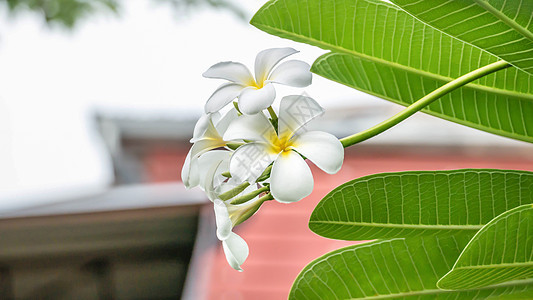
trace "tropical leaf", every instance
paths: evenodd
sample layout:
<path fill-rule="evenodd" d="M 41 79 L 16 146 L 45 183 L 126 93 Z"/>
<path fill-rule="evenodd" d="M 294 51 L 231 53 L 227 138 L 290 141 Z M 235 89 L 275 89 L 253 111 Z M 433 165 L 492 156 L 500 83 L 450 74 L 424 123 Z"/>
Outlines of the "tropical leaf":
<path fill-rule="evenodd" d="M 312 231 L 324 237 L 346 240 L 365 240 L 382 238 L 411 237 L 425 235 L 436 235 L 440 236 L 458 234 L 473 235 L 496 216 L 512 208 L 525 204 L 533 203 L 533 172 L 508 170 L 473 169 L 446 171 L 413 171 L 377 174 L 355 179 L 337 187 L 322 199 L 311 215 L 309 226 Z"/>
<path fill-rule="evenodd" d="M 533 75 L 533 2 L 520 0 L 511 1 L 503 0 L 464 0 L 460 1 L 440 0 L 390 0 L 422 21 L 455 37 L 489 52 Z"/>
<path fill-rule="evenodd" d="M 468 236 L 455 236 L 444 237 L 428 236 L 420 238 L 396 239 L 371 242 L 342 248 L 329 253 L 313 261 L 303 269 L 296 279 L 290 292 L 289 299 L 321 299 L 454 299 L 485 299 L 490 296 L 520 293 L 533 289 L 533 280 L 526 280 L 488 288 L 459 291 L 441 290 L 436 287 L 437 280 L 450 269 L 454 261 L 468 241 Z"/>
<path fill-rule="evenodd" d="M 516 97 L 499 95 L 474 88 L 469 85 L 445 95 L 428 106 L 422 111 L 432 115 L 464 125 L 496 134 L 524 141 L 533 142 L 533 101 L 526 100 Z M 387 65 L 374 62 L 343 54 L 330 53 L 319 57 L 313 66 L 312 71 L 322 76 L 332 80 L 401 105 L 409 105 L 447 82 L 419 76 L 405 70 L 399 70 Z"/>
<path fill-rule="evenodd" d="M 533 299 L 533 289 L 531 289 L 523 292 L 519 292 L 507 295 L 501 295 L 491 296 L 486 299 L 495 300 L 529 300 Z"/>
<path fill-rule="evenodd" d="M 409 105 L 431 91 L 456 78 L 498 60 L 498 58 L 478 48 L 449 36 L 421 22 L 395 6 L 378 0 L 273 0 L 264 5 L 250 21 L 253 25 L 271 34 L 328 49 L 334 52 L 318 58 L 312 68 L 313 72 L 330 79 L 402 105 Z M 533 142 L 533 77 L 513 66 L 479 79 L 443 97 L 427 107 L 423 111 L 461 124 L 512 138 Z"/>
<path fill-rule="evenodd" d="M 452 270 L 438 282 L 438 287 L 446 289 L 461 289 L 482 287 L 508 281 L 533 277 L 533 205 L 528 204 L 514 208 L 500 215 L 485 226 L 475 235 L 460 255 Z"/>

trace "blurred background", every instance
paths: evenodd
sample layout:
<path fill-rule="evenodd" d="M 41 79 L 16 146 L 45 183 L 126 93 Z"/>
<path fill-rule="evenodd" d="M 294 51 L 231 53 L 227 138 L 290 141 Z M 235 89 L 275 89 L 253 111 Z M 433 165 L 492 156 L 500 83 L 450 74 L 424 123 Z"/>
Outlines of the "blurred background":
<path fill-rule="evenodd" d="M 198 190 L 186 191 L 180 181 L 181 166 L 188 150 L 194 124 L 202 112 L 205 101 L 221 82 L 204 78 L 200 75 L 215 62 L 231 60 L 252 66 L 256 54 L 265 48 L 292 47 L 302 51 L 293 57 L 312 63 L 324 50 L 271 36 L 247 24 L 252 15 L 266 1 L 194 0 L 0 0 L 0 299 L 285 299 L 296 274 L 311 260 L 329 251 L 351 243 L 327 240 L 316 236 L 307 229 L 307 221 L 314 206 L 329 190 L 350 179 L 379 172 L 428 169 L 489 168 L 533 170 L 533 155 L 530 145 L 475 130 L 420 113 L 379 136 L 346 150 L 346 163 L 338 175 L 327 175 L 314 168 L 315 190 L 311 196 L 293 205 L 266 203 L 260 212 L 236 230 L 249 243 L 251 251 L 242 274 L 228 267 L 215 234 L 214 215 L 206 197 Z M 341 137 L 367 128 L 400 111 L 400 107 L 314 75 L 313 84 L 304 91 L 322 104 L 328 112 L 312 125 Z M 299 94 L 305 90 L 277 86 L 278 95 Z"/>

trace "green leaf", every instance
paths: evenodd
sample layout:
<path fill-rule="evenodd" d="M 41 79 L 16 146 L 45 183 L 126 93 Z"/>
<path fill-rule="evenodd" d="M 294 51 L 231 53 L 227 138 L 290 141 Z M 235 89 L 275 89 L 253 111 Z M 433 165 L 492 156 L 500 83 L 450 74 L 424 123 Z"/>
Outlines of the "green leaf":
<path fill-rule="evenodd" d="M 507 95 L 500 95 L 468 86 L 452 91 L 421 110 L 429 114 L 464 125 L 495 134 L 523 141 L 533 142 L 533 101 Z M 312 68 L 313 72 L 332 80 L 401 105 L 407 106 L 448 82 L 427 77 L 422 77 L 408 71 L 398 69 L 386 64 L 382 64 L 343 54 L 325 54 L 318 58 Z"/>
<path fill-rule="evenodd" d="M 473 169 L 438 171 L 414 171 L 376 174 L 356 179 L 341 185 L 326 195 L 316 207 L 311 216 L 309 226 L 312 231 L 327 238 L 347 240 L 365 240 L 381 238 L 411 237 L 425 235 L 435 235 L 466 234 L 472 236 L 493 218 L 509 209 L 525 204 L 533 203 L 533 172 L 508 170 Z"/>
<path fill-rule="evenodd" d="M 533 75 L 533 2 L 529 0 L 516 0 L 512 1 L 502 0 L 480 0 L 460 1 L 438 0 L 390 0 L 422 21 L 455 37 L 491 53 Z"/>
<path fill-rule="evenodd" d="M 333 53 L 318 58 L 311 71 L 327 78 L 402 105 L 409 105 L 431 91 L 456 78 L 498 60 L 498 58 L 478 48 L 451 37 L 421 22 L 393 5 L 377 0 L 275 0 L 269 2 L 258 11 L 250 23 L 271 34 L 331 50 Z M 486 76 L 435 101 L 423 111 L 458 123 L 493 133 L 533 143 L 533 76 L 512 67 Z"/>
<path fill-rule="evenodd" d="M 508 281 L 533 277 L 533 205 L 527 204 L 515 208 L 500 215 L 485 226 L 473 237 L 459 257 L 452 270 L 437 283 L 439 287 L 447 289 L 457 289 L 474 288 L 486 286 Z"/>
<path fill-rule="evenodd" d="M 429 236 L 420 238 L 397 239 L 371 242 L 342 248 L 329 253 L 313 261 L 303 269 L 294 282 L 289 297 L 296 300 L 305 299 L 411 299 L 484 299 L 490 296 L 518 293 L 533 289 L 533 280 L 509 283 L 501 286 L 473 290 L 461 291 L 440 290 L 436 286 L 439 277 L 447 272 L 468 241 L 466 236 L 446 237 Z"/>
<path fill-rule="evenodd" d="M 533 299 L 533 289 L 522 292 L 514 293 L 510 295 L 504 295 L 492 296 L 486 299 L 495 300 L 529 300 Z"/>

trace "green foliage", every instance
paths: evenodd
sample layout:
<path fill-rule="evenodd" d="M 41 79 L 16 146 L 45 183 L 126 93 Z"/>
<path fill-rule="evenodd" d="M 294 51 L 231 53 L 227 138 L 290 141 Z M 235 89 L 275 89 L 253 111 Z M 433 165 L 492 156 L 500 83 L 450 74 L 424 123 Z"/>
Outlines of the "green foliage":
<path fill-rule="evenodd" d="M 528 204 L 513 209 L 501 214 L 481 229 L 472 239 L 461 254 L 451 271 L 438 282 L 438 287 L 446 289 L 465 289 L 481 287 L 508 281 L 533 277 L 533 205 Z"/>
<path fill-rule="evenodd" d="M 533 1 L 483 0 L 459 1 L 437 0 L 390 0 L 405 10 L 424 22 L 452 36 L 474 45 L 503 59 L 533 75 Z"/>
<path fill-rule="evenodd" d="M 425 235 L 436 235 L 440 236 L 462 234 L 472 236 L 493 218 L 510 209 L 524 204 L 533 203 L 533 172 L 508 170 L 467 169 L 448 171 L 415 171 L 375 174 L 350 181 L 336 188 L 323 198 L 311 215 L 309 226 L 312 231 L 324 237 L 346 240 L 365 240 L 383 238 L 409 237 Z"/>
<path fill-rule="evenodd" d="M 34 12 L 41 16 L 48 25 L 58 25 L 69 28 L 75 27 L 80 21 L 99 13 L 110 12 L 116 15 L 120 13 L 122 4 L 121 0 L 45 0 L 7 0 L 6 3 L 10 13 L 15 14 L 20 11 L 29 11 Z M 205 7 L 232 11 L 238 18 L 245 19 L 245 14 L 241 8 L 229 0 L 151 0 L 163 4 L 170 4 L 178 13 L 183 14 L 190 10 Z"/>
<path fill-rule="evenodd" d="M 448 271 L 468 241 L 468 237 L 464 236 L 437 237 L 432 236 L 418 238 L 396 239 L 371 242 L 342 248 L 329 253 L 313 261 L 303 269 L 295 281 L 288 298 L 293 300 L 308 299 L 435 299 L 485 299 L 489 296 L 496 296 L 533 290 L 533 280 L 510 283 L 496 287 L 458 291 L 439 290 L 436 285 L 438 279 Z"/>
<path fill-rule="evenodd" d="M 334 51 L 321 57 L 313 64 L 312 71 L 327 78 L 402 105 L 409 105 L 430 92 L 455 78 L 498 60 L 498 58 L 469 44 L 453 38 L 421 22 L 393 5 L 377 0 L 302 0 L 298 1 L 277 0 L 266 3 L 256 14 L 250 23 L 269 33 Z M 441 98 L 427 107 L 423 111 L 458 123 L 504 136 L 526 141 L 533 142 L 533 77 L 513 67 L 486 76 Z"/>
<path fill-rule="evenodd" d="M 391 298 L 414 299 L 476 299 L 518 297 L 526 298 L 533 294 L 533 206 L 533 172 L 502 170 L 457 170 L 452 171 L 418 171 L 371 175 L 345 183 L 328 194 L 317 206 L 311 217 L 309 226 L 315 233 L 330 238 L 349 240 L 393 238 L 340 249 L 327 254 L 306 266 L 295 281 L 290 299 L 376 299 Z M 401 7 L 378 0 L 271 0 L 258 11 L 251 21 L 253 25 L 268 33 L 330 50 L 314 62 L 311 70 L 321 76 L 393 102 L 406 106 L 417 103 L 401 113 L 416 111 L 425 105 L 422 111 L 454 122 L 503 136 L 533 143 L 533 4 L 528 1 L 486 0 L 391 0 Z M 391 118 L 368 130 L 343 139 L 343 145 L 352 145 L 384 130 L 397 119 Z M 463 75 L 493 67 L 495 62 L 507 68 L 470 82 Z M 417 101 L 435 90 L 446 94 L 434 102 Z M 453 81 L 453 87 L 463 86 L 451 92 L 442 86 Z"/>
<path fill-rule="evenodd" d="M 91 1 L 79 0 L 52 0 L 48 1 L 36 0 L 7 0 L 7 5 L 10 11 L 14 12 L 22 10 L 27 10 L 36 12 L 41 15 L 48 24 L 59 24 L 68 27 L 73 27 L 79 20 L 84 18 L 99 11 L 107 11 L 116 12 L 119 7 L 119 3 L 115 0 L 95 0 Z"/>

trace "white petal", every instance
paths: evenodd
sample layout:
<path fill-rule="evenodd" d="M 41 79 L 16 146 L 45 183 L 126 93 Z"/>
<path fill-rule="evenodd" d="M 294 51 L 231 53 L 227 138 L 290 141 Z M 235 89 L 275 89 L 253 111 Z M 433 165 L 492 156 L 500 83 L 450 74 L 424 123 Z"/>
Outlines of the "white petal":
<path fill-rule="evenodd" d="M 221 147 L 225 146 L 225 142 L 220 138 L 216 139 L 209 138 L 205 139 L 202 139 L 195 142 L 191 148 L 190 153 L 191 151 L 191 159 L 193 159 L 210 150 Z"/>
<path fill-rule="evenodd" d="M 310 65 L 302 61 L 298 60 L 291 60 L 283 63 L 273 70 L 271 74 L 268 78 L 269 81 L 286 85 L 296 87 L 306 87 L 312 83 L 312 75 L 310 71 Z"/>
<path fill-rule="evenodd" d="M 242 113 L 248 115 L 252 114 L 256 114 L 267 108 L 272 105 L 275 99 L 276 95 L 274 86 L 270 83 L 269 83 L 259 89 L 252 87 L 244 88 L 238 98 L 238 106 Z"/>
<path fill-rule="evenodd" d="M 244 240 L 239 236 L 235 233 L 231 232 L 228 238 L 223 241 L 223 249 L 227 260 L 230 266 L 236 270 L 242 271 L 241 265 L 245 262 L 249 254 L 249 250 L 248 246 Z"/>
<path fill-rule="evenodd" d="M 247 181 L 251 183 L 255 182 L 265 169 L 276 158 L 277 154 L 272 152 L 270 145 L 258 142 L 249 143 L 239 147 L 233 154 L 230 160 L 230 175 L 238 181 L 242 182 Z"/>
<path fill-rule="evenodd" d="M 216 195 L 220 195 L 220 194 L 217 189 L 229 179 L 221 174 L 227 172 L 229 173 L 229 158 L 228 161 L 225 161 L 221 163 L 221 164 L 215 172 L 215 176 L 213 176 L 213 180 L 212 184 L 216 189 Z M 204 190 L 205 192 L 205 187 Z"/>
<path fill-rule="evenodd" d="M 217 164 L 210 166 L 208 170 L 206 171 L 206 175 L 204 183 L 204 190 L 209 200 L 213 201 L 213 202 L 217 200 L 218 198 L 217 189 L 214 183 L 216 174 L 220 174 L 221 172 L 219 170 L 221 166 L 224 162 L 222 161 Z"/>
<path fill-rule="evenodd" d="M 255 82 L 248 68 L 241 63 L 235 62 L 227 61 L 218 63 L 212 66 L 205 72 L 203 74 L 204 77 L 211 78 L 225 79 L 246 86 L 253 85 Z"/>
<path fill-rule="evenodd" d="M 214 120 L 220 120 L 220 113 L 216 113 L 209 113 L 201 117 L 198 121 L 196 125 L 194 130 L 193 137 L 190 141 L 193 143 L 203 139 L 221 139 L 221 137 L 214 125 Z"/>
<path fill-rule="evenodd" d="M 313 99 L 306 96 L 292 95 L 281 98 L 280 109 L 278 120 L 278 133 L 281 139 L 288 139 L 308 122 L 324 113 L 324 109 Z"/>
<path fill-rule="evenodd" d="M 214 201 L 215 221 L 216 219 L 217 232 L 216 232 L 218 239 L 222 241 L 227 239 L 230 234 L 232 229 L 232 225 L 227 208 L 223 201 L 218 199 Z"/>
<path fill-rule="evenodd" d="M 204 114 L 200 117 L 195 126 L 193 134 L 193 138 L 189 141 L 194 142 L 202 138 L 211 124 L 215 121 L 215 122 L 220 119 L 220 113 L 216 112 L 217 113 L 210 113 Z"/>
<path fill-rule="evenodd" d="M 195 159 L 191 161 L 191 153 L 190 150 L 186 157 L 182 170 L 181 175 L 182 181 L 186 188 L 189 189 L 199 184 L 199 175 L 198 162 L 196 158 Z"/>
<path fill-rule="evenodd" d="M 295 202 L 300 200 L 307 196 L 312 192 L 314 183 L 311 171 L 309 167 L 300 155 L 294 151 L 287 151 L 279 155 L 274 162 L 271 174 L 271 191 L 272 195 L 277 202 L 288 203 Z"/>
<path fill-rule="evenodd" d="M 197 160 L 198 161 L 197 165 L 199 181 L 201 188 L 205 190 L 207 185 L 211 183 L 214 178 L 227 170 L 223 170 L 224 161 L 229 162 L 232 152 L 223 150 L 214 150 L 206 153 L 200 156 Z M 213 166 L 220 166 L 217 168 L 213 168 Z M 228 166 L 226 163 L 226 168 Z M 211 179 L 211 181 L 208 180 Z"/>
<path fill-rule="evenodd" d="M 292 48 L 273 48 L 271 49 L 267 49 L 260 52 L 258 54 L 256 57 L 255 64 L 254 68 L 256 81 L 260 83 L 264 82 L 268 77 L 274 66 L 280 61 L 286 57 L 298 52 L 298 51 Z"/>
<path fill-rule="evenodd" d="M 239 140 L 249 140 L 253 141 L 270 143 L 270 142 L 276 135 L 275 129 L 263 113 L 259 113 L 254 115 L 243 115 L 236 119 L 230 124 L 223 137 L 224 141 Z"/>
<path fill-rule="evenodd" d="M 207 101 L 204 108 L 205 112 L 208 113 L 216 112 L 224 107 L 233 100 L 240 94 L 244 87 L 243 85 L 235 83 L 227 83 L 220 86 L 210 97 Z"/>
<path fill-rule="evenodd" d="M 222 136 L 223 136 L 227 129 L 230 124 L 238 117 L 238 113 L 236 109 L 232 108 L 226 113 L 222 119 L 216 123 L 215 127 L 218 133 Z"/>
<path fill-rule="evenodd" d="M 319 131 L 309 131 L 311 132 L 306 132 L 296 137 L 293 142 L 292 147 L 311 161 L 321 169 L 327 173 L 332 174 L 337 173 L 340 169 L 342 165 L 344 157 L 344 149 L 340 141 L 334 136 L 328 133 Z"/>

